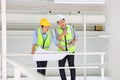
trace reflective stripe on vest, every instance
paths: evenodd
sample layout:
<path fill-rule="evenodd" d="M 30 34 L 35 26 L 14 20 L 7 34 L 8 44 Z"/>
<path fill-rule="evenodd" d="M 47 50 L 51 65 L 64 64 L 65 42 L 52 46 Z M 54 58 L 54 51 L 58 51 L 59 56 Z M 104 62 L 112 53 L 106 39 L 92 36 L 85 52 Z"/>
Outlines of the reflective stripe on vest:
<path fill-rule="evenodd" d="M 43 39 L 44 40 L 42 35 L 41 30 L 39 27 L 37 30 L 37 36 L 38 38 L 36 48 L 37 50 L 38 46 L 43 47 L 43 41 L 44 43 Z M 49 31 L 45 34 L 47 34 L 47 37 L 44 44 L 44 49 L 47 50 L 49 49 L 51 42 L 50 32 Z"/>
<path fill-rule="evenodd" d="M 66 35 L 67 45 L 68 51 L 73 52 L 75 51 L 75 46 L 74 45 L 70 45 L 67 43 L 70 43 L 74 38 L 74 32 L 72 31 L 74 31 L 72 27 L 71 29 L 71 25 L 70 27 L 68 24 L 66 28 L 68 29 L 66 29 L 68 34 Z M 59 41 L 59 45 L 60 43 L 65 50 L 65 41 L 64 37 L 61 38 L 63 39 Z M 57 31 L 59 35 L 63 33 L 63 31 L 60 26 L 59 28 L 58 26 Z M 58 51 L 61 51 L 61 49 L 58 49 Z"/>

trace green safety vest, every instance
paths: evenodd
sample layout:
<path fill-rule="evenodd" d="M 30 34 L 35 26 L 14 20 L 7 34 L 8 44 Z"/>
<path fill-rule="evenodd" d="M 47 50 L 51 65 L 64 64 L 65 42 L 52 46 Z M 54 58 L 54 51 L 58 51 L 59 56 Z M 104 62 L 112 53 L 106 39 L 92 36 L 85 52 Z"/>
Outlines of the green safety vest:
<path fill-rule="evenodd" d="M 42 47 L 43 47 L 43 43 L 44 44 L 44 48 L 42 49 L 48 50 L 51 44 L 51 42 L 50 31 L 47 31 L 46 35 L 47 33 L 47 37 L 45 41 L 44 40 L 42 35 L 41 30 L 39 27 L 37 30 L 37 34 L 38 40 L 37 41 L 36 50 L 39 46 Z"/>
<path fill-rule="evenodd" d="M 74 45 L 70 45 L 67 43 L 70 43 L 74 38 L 74 31 L 73 27 L 72 27 L 69 25 L 67 25 L 66 30 L 68 34 L 66 35 L 67 47 L 68 51 L 71 52 L 75 52 L 76 47 Z M 65 50 L 65 39 L 63 35 L 62 40 L 59 40 L 59 45 L 60 43 Z M 57 31 L 59 35 L 62 33 L 63 33 L 63 31 L 60 26 L 59 28 L 58 26 Z M 58 51 L 62 51 L 59 47 L 58 50 Z"/>

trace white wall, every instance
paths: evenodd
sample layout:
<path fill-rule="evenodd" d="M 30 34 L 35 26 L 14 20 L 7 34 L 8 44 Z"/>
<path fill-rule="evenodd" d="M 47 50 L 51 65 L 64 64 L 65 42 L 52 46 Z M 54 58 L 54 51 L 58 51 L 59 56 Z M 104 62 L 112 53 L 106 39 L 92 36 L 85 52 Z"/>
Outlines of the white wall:
<path fill-rule="evenodd" d="M 119 27 L 120 23 L 120 9 L 118 9 L 120 6 L 120 0 L 109 0 L 107 6 L 107 21 L 106 19 L 107 23 L 107 26 L 109 26 L 110 36 L 111 36 L 109 41 L 110 43 L 109 42 L 110 46 L 109 44 L 110 49 L 109 54 L 109 63 L 108 67 L 109 65 L 110 76 L 112 79 L 113 80 L 120 80 L 120 73 L 119 75 L 120 67 L 120 25 Z"/>
<path fill-rule="evenodd" d="M 37 23 L 35 22 L 39 23 L 39 20 L 44 17 L 45 17 L 52 23 L 56 23 L 56 16 L 58 15 L 47 15 L 33 14 L 22 14 L 18 13 L 20 14 L 16 13 L 18 14 L 14 13 L 8 13 L 7 16 L 7 22 L 10 23 L 15 23 L 13 24 L 18 23 L 23 23 L 21 24 L 26 23 Z M 105 23 L 105 15 L 87 15 L 86 17 L 87 23 L 97 23 L 101 24 Z M 83 23 L 83 15 L 64 15 L 64 16 L 67 21 L 67 23 L 80 23 L 78 24 Z"/>

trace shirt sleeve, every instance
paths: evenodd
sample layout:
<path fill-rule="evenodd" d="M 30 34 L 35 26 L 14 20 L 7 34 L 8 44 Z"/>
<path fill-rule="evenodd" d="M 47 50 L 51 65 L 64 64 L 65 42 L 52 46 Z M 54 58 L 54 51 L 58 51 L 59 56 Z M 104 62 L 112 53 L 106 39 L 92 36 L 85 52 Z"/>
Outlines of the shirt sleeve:
<path fill-rule="evenodd" d="M 75 35 L 74 35 L 77 40 L 78 38 L 78 36 L 76 31 L 74 27 L 74 29 Z"/>
<path fill-rule="evenodd" d="M 74 34 L 74 38 L 78 39 L 78 36 L 75 28 L 74 27 L 73 25 Z"/>
<path fill-rule="evenodd" d="M 37 30 L 34 30 L 33 33 L 33 44 L 37 44 L 37 38 L 38 40 L 37 34 Z"/>
<path fill-rule="evenodd" d="M 54 28 L 51 32 L 51 36 L 52 34 L 51 39 L 54 43 L 56 46 L 58 43 L 58 41 L 56 37 L 55 31 Z"/>

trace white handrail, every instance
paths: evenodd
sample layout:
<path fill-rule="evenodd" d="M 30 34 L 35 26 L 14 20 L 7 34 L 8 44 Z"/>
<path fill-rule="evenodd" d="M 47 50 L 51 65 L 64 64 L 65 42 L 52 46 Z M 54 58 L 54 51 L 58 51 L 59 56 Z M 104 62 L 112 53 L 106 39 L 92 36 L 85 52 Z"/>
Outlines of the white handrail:
<path fill-rule="evenodd" d="M 87 67 L 83 65 L 80 67 L 48 67 L 46 68 L 47 67 L 37 68 L 29 68 L 32 69 L 67 69 L 76 68 L 80 69 L 91 68 L 99 68 L 102 67 L 100 66 L 105 64 L 101 64 L 99 64 L 101 65 L 96 65 L 92 66 L 94 65 L 90 66 L 92 65 L 87 65 Z M 10 57 L 23 56 L 32 56 L 32 55 L 27 53 L 25 54 L 21 53 L 23 54 L 18 53 L 20 54 L 12 53 L 10 53 L 6 56 Z M 87 52 L 86 55 L 106 55 L 106 53 L 104 52 Z M 85 55 L 85 53 L 83 52 L 76 52 L 73 54 L 67 54 L 70 55 Z M 55 55 L 51 53 L 50 53 L 48 54 Z M 59 54 L 62 55 L 64 53 Z M 46 53 L 45 55 L 47 55 Z"/>
<path fill-rule="evenodd" d="M 99 68 L 103 68 L 105 64 L 98 64 L 94 63 L 94 65 L 92 62 L 91 64 L 87 64 L 85 68 L 85 66 L 85 65 L 80 64 L 82 65 L 76 65 L 76 67 L 68 67 L 68 64 L 67 67 L 42 67 L 38 68 L 34 67 L 30 67 L 28 68 L 34 70 L 37 69 L 74 69 L 72 68 L 82 69 L 86 68 L 89 69 L 94 69 L 95 67 L 95 69 Z M 10 69 L 6 69 L 9 70 L 14 70 L 12 68 L 8 68 Z M 79 66 L 81 67 L 78 67 Z"/>
<path fill-rule="evenodd" d="M 36 69 L 73 69 L 76 68 L 76 69 L 97 69 L 97 68 L 101 68 L 104 64 L 103 60 L 102 60 L 102 63 L 100 65 L 93 65 L 91 66 L 91 65 L 83 65 L 79 67 L 78 66 L 75 66 L 75 67 L 42 67 L 42 68 L 40 67 L 40 68 L 35 68 L 35 67 L 28 67 L 27 68 L 20 64 L 15 62 L 16 62 L 8 59 L 7 60 L 10 64 L 12 64 L 13 66 L 15 66 L 15 67 L 19 67 L 20 70 L 19 71 L 20 71 L 27 76 L 32 78 L 37 78 L 37 79 L 35 79 L 36 80 L 40 79 L 41 77 L 40 77 L 40 74 L 37 74 L 37 72 L 32 72 L 35 71 Z M 105 52 L 88 52 L 86 54 L 84 52 L 75 52 L 74 54 L 67 54 L 67 55 L 84 55 L 85 56 L 85 55 L 100 55 L 103 56 L 107 54 Z M 32 54 L 29 53 L 25 53 L 23 54 L 23 53 L 20 53 L 18 54 L 18 53 L 8 53 L 7 57 L 26 56 L 29 57 L 29 56 L 32 57 Z M 104 70 L 102 69 L 101 76 L 102 78 L 104 78 Z M 20 77 L 20 75 L 15 75 L 16 76 L 16 78 L 19 78 Z M 42 80 L 47 80 L 42 76 L 43 79 Z M 49 54 L 54 55 L 53 53 L 49 53 Z M 47 54 L 43 53 L 41 53 L 47 55 Z M 38 77 L 34 77 L 38 75 Z M 59 54 L 62 55 L 63 53 Z M 9 69 L 9 70 L 12 70 L 12 69 Z M 103 59 L 102 57 L 101 59 Z M 39 76 L 40 78 L 38 78 Z M 34 73 L 34 75 L 33 74 Z M 58 54 L 57 54 L 58 55 Z M 21 69 L 22 69 L 22 70 Z M 17 71 L 17 70 L 16 71 Z"/>
<path fill-rule="evenodd" d="M 32 54 L 28 53 L 8 53 L 7 56 L 32 56 Z M 86 55 L 106 55 L 106 52 L 86 52 Z M 69 55 L 85 55 L 85 53 L 83 52 L 76 52 L 73 54 L 66 54 Z M 51 53 L 50 53 L 48 54 L 55 55 Z M 60 55 L 62 54 L 64 53 L 60 53 Z M 45 55 L 47 55 L 46 53 Z M 42 54 L 42 53 L 41 52 L 41 54 Z M 44 54 L 44 53 L 43 52 L 43 54 Z"/>
<path fill-rule="evenodd" d="M 99 66 L 90 66 L 86 67 L 82 66 L 83 67 L 46 67 L 34 68 L 28 68 L 33 70 L 42 69 L 86 69 L 84 68 L 90 69 L 94 69 L 95 68 L 96 69 L 101 67 Z M 12 69 L 7 69 L 10 70 L 14 70 Z"/>

